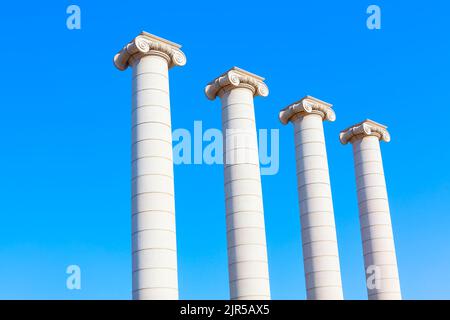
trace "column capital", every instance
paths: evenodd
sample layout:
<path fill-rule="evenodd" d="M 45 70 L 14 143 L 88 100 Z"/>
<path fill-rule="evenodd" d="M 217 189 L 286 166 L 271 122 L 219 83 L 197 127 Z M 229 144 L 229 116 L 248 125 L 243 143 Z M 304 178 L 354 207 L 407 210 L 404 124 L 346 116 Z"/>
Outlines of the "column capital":
<path fill-rule="evenodd" d="M 180 49 L 182 46 L 172 42 L 143 31 L 138 36 L 131 41 L 121 50 L 114 56 L 114 63 L 117 68 L 122 71 L 128 69 L 126 68 L 142 57 L 148 55 L 158 55 L 163 57 L 167 60 L 169 68 L 176 66 L 184 66 L 186 63 L 186 57 Z"/>
<path fill-rule="evenodd" d="M 386 126 L 378 123 L 369 119 L 367 119 L 350 127 L 340 132 L 340 140 L 342 144 L 352 143 L 357 140 L 361 139 L 367 136 L 375 136 L 381 141 L 389 142 L 391 138 Z"/>
<path fill-rule="evenodd" d="M 285 125 L 296 118 L 305 116 L 311 114 L 319 114 L 322 118 L 325 122 L 325 120 L 333 122 L 337 118 L 331 104 L 320 100 L 311 96 L 306 96 L 298 101 L 281 110 L 279 114 L 279 119 L 281 123 Z"/>
<path fill-rule="evenodd" d="M 208 84 L 205 89 L 205 93 L 208 99 L 213 100 L 218 96 L 222 96 L 226 92 L 235 88 L 242 87 L 247 88 L 253 91 L 254 96 L 260 96 L 265 97 L 269 95 L 269 90 L 267 86 L 264 82 L 264 78 L 244 70 L 237 67 L 234 67 L 229 70 Z"/>

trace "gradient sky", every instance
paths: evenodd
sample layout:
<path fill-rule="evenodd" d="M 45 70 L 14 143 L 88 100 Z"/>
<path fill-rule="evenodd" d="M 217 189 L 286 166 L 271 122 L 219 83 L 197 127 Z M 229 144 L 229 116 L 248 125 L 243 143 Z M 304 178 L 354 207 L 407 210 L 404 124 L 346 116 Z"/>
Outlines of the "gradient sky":
<path fill-rule="evenodd" d="M 203 92 L 205 84 L 235 64 L 264 77 L 271 91 L 268 98 L 255 98 L 257 128 L 280 128 L 280 169 L 278 175 L 262 177 L 272 295 L 273 299 L 305 299 L 305 294 L 296 185 L 293 128 L 279 124 L 278 113 L 281 108 L 309 94 L 333 104 L 337 115 L 337 122 L 324 124 L 327 145 L 345 299 L 367 299 L 351 147 L 339 145 L 339 131 L 367 117 L 388 125 L 393 141 L 382 145 L 403 296 L 407 299 L 450 299 L 450 151 L 448 142 L 450 51 L 448 15 L 450 11 L 449 0 L 433 0 L 428 2 L 375 0 L 367 1 L 213 1 L 198 3 L 191 1 L 73 1 L 32 1 L 3 3 L 0 11 L 1 57 L 0 101 L 0 298 L 48 299 L 127 299 L 131 298 L 130 175 L 130 112 L 131 72 L 118 72 L 112 64 L 113 55 L 139 33 L 144 30 L 181 44 L 188 59 L 187 66 L 170 70 L 173 128 L 193 129 L 194 120 L 202 120 L 204 129 L 221 127 L 220 101 L 207 101 Z M 180 299 L 225 299 L 229 298 L 226 247 L 223 169 L 220 165 L 186 165 L 175 167 L 176 206 Z M 382 12 L 382 30 L 371 31 L 366 28 L 366 8 L 372 4 L 380 5 Z M 66 266 L 78 264 L 82 271 L 82 290 L 66 290 Z M 66 9 L 71 3 L 81 7 L 81 30 L 67 30 Z"/>

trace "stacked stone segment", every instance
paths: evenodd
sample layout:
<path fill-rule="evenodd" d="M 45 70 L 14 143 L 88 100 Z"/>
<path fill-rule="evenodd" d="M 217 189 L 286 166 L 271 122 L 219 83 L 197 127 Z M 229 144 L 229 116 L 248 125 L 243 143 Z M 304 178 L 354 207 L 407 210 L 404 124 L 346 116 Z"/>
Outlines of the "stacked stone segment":
<path fill-rule="evenodd" d="M 268 96 L 268 90 L 263 78 L 238 68 L 234 67 L 207 85 L 205 92 L 208 98 L 212 100 L 219 96 L 222 103 L 222 129 L 224 133 L 224 184 L 225 194 L 230 296 L 232 300 L 263 300 L 270 299 L 270 290 L 265 228 L 256 128 L 253 100 L 255 96 Z"/>
<path fill-rule="evenodd" d="M 330 104 L 310 96 L 306 97 L 282 110 L 279 115 L 280 121 L 284 124 L 292 122 L 294 126 L 299 204 L 300 210 L 302 241 L 304 268 L 307 293 L 307 298 L 311 300 L 339 300 L 343 298 L 340 267 L 334 215 L 325 142 L 323 126 L 323 120 L 335 121 L 335 114 Z"/>
<path fill-rule="evenodd" d="M 353 147 L 354 162 L 357 190 L 360 224 L 367 284 L 368 298 L 372 300 L 401 300 L 401 293 L 393 233 L 383 165 L 379 141 L 390 142 L 390 136 L 387 127 L 371 120 L 366 120 L 341 132 L 340 139 L 342 144 L 352 143 Z"/>
<path fill-rule="evenodd" d="M 125 70 L 128 66 L 132 67 L 132 156 L 131 160 L 132 176 L 132 291 L 133 299 L 178 299 L 177 249 L 176 240 L 175 209 L 171 119 L 168 70 L 172 67 L 185 65 L 186 60 L 178 45 L 147 33 L 143 32 L 123 48 L 114 58 L 114 63 L 119 70 Z"/>

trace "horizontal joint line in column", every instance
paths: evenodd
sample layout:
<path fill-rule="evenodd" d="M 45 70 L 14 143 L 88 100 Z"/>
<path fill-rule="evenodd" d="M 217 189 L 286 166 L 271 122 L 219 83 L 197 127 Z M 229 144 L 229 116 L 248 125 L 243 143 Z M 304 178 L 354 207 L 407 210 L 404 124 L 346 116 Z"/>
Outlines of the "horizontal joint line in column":
<path fill-rule="evenodd" d="M 270 299 L 270 295 L 264 295 L 257 294 L 253 295 L 246 295 L 238 296 L 234 298 L 232 298 L 232 300 L 243 299 L 243 298 L 254 297 L 261 297 L 265 298 Z M 264 300 L 262 299 L 256 299 L 259 300 Z"/>
<path fill-rule="evenodd" d="M 268 282 L 269 278 L 265 277 L 245 277 L 247 278 L 242 278 L 230 280 L 229 282 L 232 283 L 230 282 L 235 282 L 247 280 L 267 280 Z"/>
<path fill-rule="evenodd" d="M 354 159 L 357 159 L 355 158 L 359 157 L 360 154 L 366 151 L 375 151 L 381 154 L 380 149 L 361 149 L 363 150 L 359 150 L 355 152 L 353 152 Z"/>
<path fill-rule="evenodd" d="M 376 175 L 383 176 L 384 178 L 384 173 L 378 172 L 369 172 L 371 173 L 367 173 L 361 174 L 356 176 L 356 180 L 357 180 L 362 177 L 364 177 L 370 175 Z"/>
<path fill-rule="evenodd" d="M 341 271 L 339 270 L 316 270 L 318 271 L 314 271 L 306 272 L 305 275 L 306 276 L 313 274 L 320 273 L 326 273 L 328 272 L 339 273 L 340 275 Z"/>
<path fill-rule="evenodd" d="M 296 148 L 300 148 L 305 145 L 310 144 L 318 144 L 325 145 L 325 142 L 323 141 L 308 141 L 304 142 L 300 142 L 300 143 L 295 145 Z"/>
<path fill-rule="evenodd" d="M 240 163 L 236 164 L 231 164 L 227 165 L 227 169 L 228 168 L 235 166 L 246 165 L 250 165 L 255 166 L 259 168 L 259 164 L 251 163 Z"/>
<path fill-rule="evenodd" d="M 131 292 L 136 292 L 144 290 L 161 289 L 165 289 L 174 290 L 178 291 L 178 288 L 170 287 L 146 287 L 144 288 L 135 289 Z"/>
<path fill-rule="evenodd" d="M 240 211 L 235 211 L 226 214 L 226 218 L 227 218 L 233 215 L 238 214 L 251 214 L 256 215 L 256 214 L 264 216 L 263 210 L 257 211 L 259 210 L 238 210 Z"/>
<path fill-rule="evenodd" d="M 375 279 L 379 281 L 386 280 L 399 280 L 399 277 L 382 277 L 380 278 Z M 371 290 L 377 290 L 375 289 L 368 289 Z"/>
<path fill-rule="evenodd" d="M 337 240 L 316 240 L 312 241 L 305 243 L 302 244 L 302 247 L 313 243 L 327 242 L 335 244 L 337 244 Z"/>
<path fill-rule="evenodd" d="M 355 163 L 354 167 L 356 168 L 364 164 L 375 163 L 380 163 L 378 164 L 382 165 L 382 161 L 374 160 L 371 160 L 367 161 L 363 161 Z"/>
<path fill-rule="evenodd" d="M 401 294 L 401 292 L 400 288 L 387 288 L 387 291 L 382 289 L 386 289 L 386 288 L 380 289 L 375 288 L 371 289 L 368 288 L 367 290 L 368 292 L 368 296 L 371 297 L 378 295 L 387 294 Z M 393 278 L 389 280 L 400 280 L 397 278 Z M 386 280 L 388 280 L 387 278 Z"/>
<path fill-rule="evenodd" d="M 259 193 L 255 194 L 241 194 L 230 196 L 225 199 L 226 201 L 232 199 L 236 197 L 243 196 L 252 196 L 259 197 L 262 201 L 262 196 L 260 191 Z"/>
<path fill-rule="evenodd" d="M 369 289 L 367 290 L 373 292 L 367 295 L 370 297 L 382 294 L 399 294 L 401 293 L 400 289 L 395 290 L 384 290 L 373 288 L 375 289 Z M 372 291 L 376 291 L 374 292 Z"/>
<path fill-rule="evenodd" d="M 314 256 L 309 256 L 304 258 L 304 261 L 313 260 L 311 259 L 326 257 L 330 257 L 330 258 L 332 257 L 338 259 L 339 259 L 339 256 L 337 255 L 318 255 Z"/>
<path fill-rule="evenodd" d="M 223 139 L 224 143 L 227 141 L 235 141 L 229 139 L 237 138 L 246 139 L 245 142 L 250 142 L 251 138 L 252 140 L 257 142 L 257 135 L 256 128 L 223 128 Z"/>
<path fill-rule="evenodd" d="M 256 148 L 242 147 L 238 147 L 236 148 L 232 148 L 223 150 L 225 151 L 225 155 L 226 154 L 230 152 L 233 152 L 237 150 L 241 150 L 252 151 L 256 153 L 258 153 L 258 149 Z"/>
<path fill-rule="evenodd" d="M 330 199 L 328 200 L 332 201 L 332 197 L 326 196 L 314 196 L 316 197 L 311 197 L 303 199 L 298 200 L 301 202 L 299 203 L 302 203 L 309 200 L 316 199 Z"/>
<path fill-rule="evenodd" d="M 386 188 L 386 186 L 384 185 L 375 185 L 371 186 L 367 186 L 357 189 L 357 192 L 370 188 Z"/>
<path fill-rule="evenodd" d="M 250 103 L 240 102 L 236 102 L 234 103 L 228 104 L 223 106 L 222 108 L 222 112 L 223 111 L 229 108 L 230 107 L 237 105 L 244 105 L 252 107 L 254 107 L 254 104 Z"/>
<path fill-rule="evenodd" d="M 373 265 L 381 267 L 398 267 L 398 265 L 396 264 L 370 264 Z"/>
<path fill-rule="evenodd" d="M 395 251 L 391 250 L 373 250 L 375 251 L 366 252 L 362 255 L 365 257 L 369 255 L 371 255 L 379 253 L 385 253 L 394 254 L 395 256 Z"/>
<path fill-rule="evenodd" d="M 146 121 L 138 123 L 137 123 L 133 125 L 132 126 L 132 130 L 141 125 L 146 124 L 158 124 L 168 127 L 170 129 L 171 129 L 171 125 L 164 122 L 158 121 Z"/>
<path fill-rule="evenodd" d="M 143 88 L 145 89 L 135 90 L 134 90 L 133 94 L 134 96 L 141 92 L 146 91 L 159 91 L 167 94 L 168 96 L 169 94 L 169 92 L 163 89 L 157 88 Z"/>
<path fill-rule="evenodd" d="M 159 159 L 163 159 L 168 160 L 172 162 L 173 160 L 174 159 L 160 156 L 144 156 L 142 157 L 136 158 L 131 161 L 131 163 L 133 163 L 139 160 L 155 158 Z"/>
<path fill-rule="evenodd" d="M 376 226 L 384 226 L 391 227 L 391 224 L 373 224 L 363 227 L 360 228 L 361 231 L 365 229 L 366 229 Z"/>
<path fill-rule="evenodd" d="M 321 225 L 315 226 L 301 227 L 302 231 L 306 231 L 314 228 L 321 228 L 326 227 L 335 229 L 336 228 L 335 224 L 331 225 Z"/>
<path fill-rule="evenodd" d="M 169 267 L 144 267 L 146 268 L 142 268 L 134 269 L 132 272 L 133 275 L 134 273 L 146 270 L 164 270 L 168 270 L 177 271 L 177 268 Z"/>
<path fill-rule="evenodd" d="M 263 263 L 268 264 L 268 260 L 243 260 L 241 261 L 237 261 L 229 263 L 228 262 L 228 266 L 231 266 L 242 263 L 252 263 L 254 262 L 259 263 Z"/>
<path fill-rule="evenodd" d="M 322 159 L 319 161 L 324 161 L 325 166 L 328 168 L 328 160 L 326 155 L 313 154 L 309 154 L 311 155 L 301 156 L 296 158 L 296 162 L 299 163 L 299 162 L 303 162 L 308 158 L 314 157 L 318 157 Z"/>
<path fill-rule="evenodd" d="M 363 148 L 365 149 L 359 148 L 361 149 L 357 149 L 359 150 L 354 153 L 356 154 L 366 151 L 378 151 L 381 149 L 377 148 Z"/>
<path fill-rule="evenodd" d="M 148 105 L 144 105 L 146 104 L 138 106 L 132 108 L 131 114 L 133 115 L 133 113 L 134 113 L 140 109 L 149 108 L 156 108 L 163 109 L 168 112 L 170 113 L 170 111 L 171 111 L 169 106 L 159 105 L 152 104 Z"/>
<path fill-rule="evenodd" d="M 227 133 L 223 135 L 223 140 L 225 147 L 227 143 L 227 141 L 232 141 L 228 143 L 232 145 L 235 140 L 244 139 L 244 143 L 245 141 L 248 145 L 250 144 L 254 144 L 258 147 L 258 136 L 255 131 L 251 130 L 244 129 L 246 130 L 246 132 L 238 131 L 230 133 Z M 225 128 L 225 131 L 236 130 L 243 130 L 241 129 L 235 129 Z M 237 148 L 241 148 L 243 147 L 239 147 Z"/>
<path fill-rule="evenodd" d="M 388 215 L 390 215 L 389 211 L 387 210 L 375 210 L 373 211 L 366 212 L 364 213 L 359 215 L 360 218 L 364 217 L 368 215 L 380 213 L 384 213 Z"/>
<path fill-rule="evenodd" d="M 387 202 L 388 202 L 388 199 L 386 198 L 369 198 L 371 199 L 366 199 L 358 202 L 358 206 L 360 206 L 366 203 L 367 202 L 375 200 L 383 200 Z"/>
<path fill-rule="evenodd" d="M 235 120 L 246 120 L 251 121 L 254 125 L 255 123 L 255 119 L 253 118 L 241 117 L 238 117 L 234 118 L 228 118 L 224 121 L 222 121 L 222 126 L 225 127 L 224 124 L 228 123 Z M 232 128 L 231 130 L 233 130 Z M 237 130 L 239 130 L 238 128 Z"/>
<path fill-rule="evenodd" d="M 342 288 L 342 285 L 325 285 L 323 286 L 316 286 L 308 288 L 307 291 L 316 290 L 314 289 L 329 288 Z"/>
<path fill-rule="evenodd" d="M 314 211 L 302 213 L 300 215 L 301 219 L 302 218 L 308 215 L 321 214 L 327 214 L 334 215 L 334 211 L 326 210 L 322 210 L 318 211 Z"/>
<path fill-rule="evenodd" d="M 229 246 L 228 246 L 227 250 L 233 249 L 237 247 L 244 246 L 260 246 L 265 248 L 267 247 L 265 243 L 264 244 L 258 243 L 248 243 L 244 244 L 240 244 Z"/>
<path fill-rule="evenodd" d="M 172 179 L 174 179 L 174 177 L 170 175 L 155 173 L 151 174 L 142 174 L 134 177 L 130 180 L 132 181 L 136 180 L 141 177 L 152 176 L 161 176 L 166 177 Z"/>
<path fill-rule="evenodd" d="M 175 215 L 175 213 L 174 211 L 164 210 L 143 210 L 145 211 L 135 212 L 137 213 L 132 213 L 132 217 L 133 217 L 137 215 L 144 214 L 148 214 L 163 213 L 168 214 Z"/>
<path fill-rule="evenodd" d="M 157 228 L 149 228 L 147 229 L 143 229 L 134 231 L 131 235 L 133 236 L 139 233 L 150 231 L 162 231 L 171 233 L 176 234 L 176 231 L 167 229 Z"/>
<path fill-rule="evenodd" d="M 303 128 L 300 130 L 294 130 L 295 134 L 302 133 L 300 132 L 312 130 L 323 132 L 323 127 L 306 127 L 308 128 Z"/>
<path fill-rule="evenodd" d="M 312 244 L 313 243 L 317 243 L 326 242 L 335 243 L 337 246 L 337 240 L 315 240 L 307 242 L 306 242 L 302 244 L 302 247 L 308 245 Z"/>
<path fill-rule="evenodd" d="M 167 140 L 156 138 L 145 138 L 147 139 L 142 139 L 133 141 L 132 146 L 133 146 L 140 142 L 149 141 L 158 141 L 163 142 L 169 144 L 172 148 L 172 142 L 167 141 Z"/>
<path fill-rule="evenodd" d="M 252 162 L 243 162 L 239 161 L 239 163 L 226 164 L 225 162 L 224 167 L 225 168 L 226 168 L 236 165 L 258 165 L 259 167 L 259 159 L 257 159 L 258 161 L 258 163 Z"/>
<path fill-rule="evenodd" d="M 151 191 L 153 192 L 149 192 L 135 193 L 136 194 L 132 195 L 132 199 L 133 199 L 138 196 L 140 195 L 147 194 L 164 194 L 172 196 L 174 196 L 174 194 L 173 193 L 163 192 L 155 191 Z"/>
<path fill-rule="evenodd" d="M 320 171 L 327 172 L 329 171 L 328 168 L 311 168 L 307 169 L 304 169 L 300 171 L 296 171 L 296 174 L 299 175 L 304 173 L 308 171 Z"/>
<path fill-rule="evenodd" d="M 132 254 L 135 254 L 143 251 L 152 250 L 164 250 L 174 252 L 176 252 L 176 249 L 166 248 L 158 247 L 154 247 L 152 248 L 144 248 L 132 251 Z"/>
<path fill-rule="evenodd" d="M 380 164 L 380 171 L 384 171 L 383 164 L 383 162 L 382 161 L 374 160 L 370 160 L 364 161 L 366 160 L 356 162 L 356 158 L 354 164 L 355 170 L 362 166 L 364 164 L 374 163 L 376 162 Z"/>
<path fill-rule="evenodd" d="M 379 237 L 375 238 L 371 238 L 364 240 L 363 239 L 363 243 L 365 243 L 369 241 L 376 240 L 393 240 L 393 237 Z"/>
<path fill-rule="evenodd" d="M 234 182 L 241 181 L 251 181 L 260 182 L 262 181 L 258 178 L 241 178 L 237 179 L 233 179 L 228 181 L 224 183 L 224 186 L 226 186 Z"/>
<path fill-rule="evenodd" d="M 298 190 L 299 189 L 313 185 L 323 185 L 330 186 L 330 183 L 326 182 L 312 182 L 304 184 L 298 186 Z"/>
<path fill-rule="evenodd" d="M 234 197 L 243 196 L 251 196 L 259 198 L 263 197 L 262 196 L 261 194 L 242 194 L 240 195 L 235 195 L 229 198 L 230 199 Z M 247 211 L 246 209 L 245 211 Z"/>
<path fill-rule="evenodd" d="M 236 227 L 238 228 L 233 228 L 226 231 L 227 234 L 231 232 L 236 230 L 249 229 L 264 230 L 265 230 L 265 227 Z"/>
<path fill-rule="evenodd" d="M 302 155 L 299 157 L 295 159 L 298 161 L 306 158 L 313 157 L 317 157 L 324 158 L 325 160 L 326 156 L 323 154 L 320 154 L 316 155 Z"/>
<path fill-rule="evenodd" d="M 143 73 L 135 74 L 132 76 L 132 80 L 134 80 L 138 77 L 142 75 L 151 74 L 159 75 L 167 79 L 169 79 L 167 75 L 162 73 L 156 72 L 141 72 Z"/>

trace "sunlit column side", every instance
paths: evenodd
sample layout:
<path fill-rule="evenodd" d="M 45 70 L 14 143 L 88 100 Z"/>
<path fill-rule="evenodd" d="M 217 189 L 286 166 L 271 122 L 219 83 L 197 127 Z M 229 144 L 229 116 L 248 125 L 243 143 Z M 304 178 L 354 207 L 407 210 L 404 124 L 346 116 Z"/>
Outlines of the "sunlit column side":
<path fill-rule="evenodd" d="M 115 66 L 120 70 L 125 70 L 128 66 L 132 66 L 132 216 L 132 299 L 178 299 L 177 253 L 176 242 L 174 188 L 171 120 L 168 70 L 174 66 L 184 66 L 186 59 L 179 45 L 145 32 L 142 32 L 119 52 L 114 58 Z"/>
<path fill-rule="evenodd" d="M 284 125 L 292 121 L 295 131 L 296 162 L 297 167 L 298 193 L 299 197 L 303 253 L 307 298 L 311 300 L 338 300 L 343 299 L 339 258 L 333 207 L 325 142 L 323 126 L 323 120 L 335 121 L 335 114 L 330 104 L 308 96 L 282 110 L 279 116 L 280 120 Z"/>
<path fill-rule="evenodd" d="M 268 96 L 268 87 L 263 83 L 264 79 L 241 69 L 234 67 L 210 83 L 205 90 L 207 97 L 212 100 L 219 96 L 222 102 L 222 127 L 224 135 L 224 177 L 226 204 L 226 215 L 230 293 L 231 299 L 248 300 L 254 300 L 270 299 L 270 291 L 265 229 L 256 129 L 253 100 L 254 96 Z"/>
<path fill-rule="evenodd" d="M 372 300 L 401 300 L 401 294 L 394 241 L 389 206 L 379 140 L 390 142 L 390 136 L 387 127 L 370 120 L 366 120 L 341 132 L 340 139 L 343 144 L 352 143 L 353 149 L 360 222 L 361 234 L 362 239 L 368 298 Z"/>

